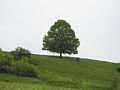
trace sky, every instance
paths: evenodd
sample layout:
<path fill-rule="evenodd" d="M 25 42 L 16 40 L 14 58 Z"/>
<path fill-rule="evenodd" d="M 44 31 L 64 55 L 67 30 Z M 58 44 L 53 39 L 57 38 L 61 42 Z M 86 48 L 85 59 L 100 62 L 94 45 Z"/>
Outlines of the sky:
<path fill-rule="evenodd" d="M 77 55 L 70 55 L 73 56 L 84 58 L 88 58 L 106 61 L 113 62 L 120 62 L 120 0 L 0 0 L 0 46 L 3 50 L 8 51 L 14 50 L 18 46 L 29 49 L 32 53 L 43 54 L 48 55 L 46 54 L 59 55 L 57 54 L 51 53 L 48 51 L 43 51 L 42 48 L 42 42 L 44 35 L 46 35 L 50 28 L 58 19 L 62 19 L 67 21 L 75 31 L 76 35 L 79 39 L 81 44 L 79 48 L 78 47 L 79 54 Z"/>

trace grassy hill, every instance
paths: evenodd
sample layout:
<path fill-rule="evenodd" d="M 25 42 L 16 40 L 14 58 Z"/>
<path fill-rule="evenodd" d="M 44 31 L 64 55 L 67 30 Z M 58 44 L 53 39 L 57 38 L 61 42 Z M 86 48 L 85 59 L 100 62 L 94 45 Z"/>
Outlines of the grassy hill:
<path fill-rule="evenodd" d="M 6 74 L 0 74 L 0 90 L 113 90 L 112 87 L 116 87 L 117 85 L 117 90 L 120 90 L 120 72 L 119 74 L 116 70 L 116 68 L 120 66 L 120 64 L 118 64 L 107 62 L 100 61 L 87 59 L 81 59 L 78 61 L 77 62 L 76 58 L 68 57 L 63 57 L 62 59 L 58 58 L 60 57 L 52 56 L 33 55 L 32 54 L 32 58 L 37 64 L 37 68 L 39 73 L 39 77 L 37 78 L 20 77 L 18 76 Z"/>

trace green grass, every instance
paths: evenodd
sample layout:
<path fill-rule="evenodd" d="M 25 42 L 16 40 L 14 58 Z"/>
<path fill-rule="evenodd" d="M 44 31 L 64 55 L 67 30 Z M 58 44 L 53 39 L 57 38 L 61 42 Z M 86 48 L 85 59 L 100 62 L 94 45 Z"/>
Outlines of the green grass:
<path fill-rule="evenodd" d="M 70 57 L 63 57 L 62 59 L 58 58 L 60 57 L 52 56 L 33 55 L 32 54 L 32 59 L 36 62 L 38 63 L 36 67 L 38 68 L 39 75 L 38 78 L 19 77 L 14 75 L 4 74 L 0 74 L 0 90 L 112 90 L 111 87 L 112 89 L 115 80 L 119 81 L 118 82 L 118 90 L 120 90 L 120 72 L 119 74 L 116 70 L 116 68 L 120 66 L 119 64 L 94 60 L 86 59 L 80 59 L 80 61 L 78 61 L 74 58 Z"/>

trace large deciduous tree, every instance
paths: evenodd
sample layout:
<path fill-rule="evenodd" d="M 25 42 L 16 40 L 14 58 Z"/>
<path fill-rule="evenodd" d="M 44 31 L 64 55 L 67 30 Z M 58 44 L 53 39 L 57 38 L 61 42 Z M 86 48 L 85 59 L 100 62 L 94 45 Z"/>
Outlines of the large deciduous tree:
<path fill-rule="evenodd" d="M 78 38 L 76 38 L 75 33 L 73 29 L 71 29 L 71 25 L 64 20 L 57 20 L 59 21 L 55 22 L 53 26 L 52 25 L 50 29 L 47 34 L 47 35 L 44 36 L 43 41 L 43 50 L 47 50 L 51 52 L 59 53 L 60 54 L 60 58 L 62 58 L 62 54 L 67 54 L 65 53 L 69 54 L 73 54 L 71 53 L 76 54 L 78 53 L 77 48 L 80 44 L 80 43 Z"/>

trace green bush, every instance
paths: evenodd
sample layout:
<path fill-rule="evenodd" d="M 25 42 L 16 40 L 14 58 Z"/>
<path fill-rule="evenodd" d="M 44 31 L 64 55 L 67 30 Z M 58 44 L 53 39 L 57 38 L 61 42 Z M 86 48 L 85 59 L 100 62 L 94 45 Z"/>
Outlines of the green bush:
<path fill-rule="evenodd" d="M 8 68 L 12 63 L 12 61 L 11 60 L 6 58 L 2 58 L 1 60 L 0 58 L 0 72 L 8 72 Z"/>
<path fill-rule="evenodd" d="M 17 51 L 12 51 L 12 55 L 9 53 L 5 53 L 1 50 L 3 49 L 0 49 L 0 73 L 8 73 L 17 75 L 21 76 L 36 77 L 38 76 L 38 74 L 35 66 L 31 64 L 30 64 L 29 60 L 30 62 L 30 55 L 31 55 L 29 51 L 25 49 L 21 48 L 18 47 L 16 50 Z M 15 59 L 17 60 L 14 60 Z"/>
<path fill-rule="evenodd" d="M 9 53 L 6 53 L 4 56 L 5 58 L 10 60 L 13 61 L 14 61 L 14 60 L 13 56 Z"/>
<path fill-rule="evenodd" d="M 21 76 L 35 77 L 39 76 L 38 75 L 36 68 L 34 65 L 30 64 L 26 61 L 25 60 L 21 60 L 16 62 L 11 66 L 13 67 L 10 67 L 10 71 L 9 69 L 10 73 L 15 74 Z"/>
<path fill-rule="evenodd" d="M 30 51 L 21 47 L 17 47 L 14 52 L 13 50 L 11 53 L 13 56 L 15 60 L 20 60 L 25 57 L 30 58 L 31 56 L 31 55 Z"/>
<path fill-rule="evenodd" d="M 120 72 L 120 66 L 118 69 L 117 67 L 117 72 Z"/>
<path fill-rule="evenodd" d="M 8 67 L 13 63 L 13 59 L 12 55 L 8 54 L 3 54 L 5 55 L 1 57 L 0 60 L 0 72 L 5 72 L 3 73 L 8 72 Z"/>

